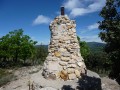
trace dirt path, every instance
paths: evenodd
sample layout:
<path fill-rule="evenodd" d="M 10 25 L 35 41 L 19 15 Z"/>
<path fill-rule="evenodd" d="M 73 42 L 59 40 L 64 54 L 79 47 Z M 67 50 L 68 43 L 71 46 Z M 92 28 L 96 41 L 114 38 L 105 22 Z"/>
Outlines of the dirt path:
<path fill-rule="evenodd" d="M 46 80 L 41 74 L 41 69 L 40 71 L 41 67 L 39 66 L 35 67 L 25 68 L 23 68 L 16 70 L 14 74 L 17 76 L 17 80 L 9 82 L 8 84 L 1 87 L 0 90 L 29 90 L 29 84 L 33 85 L 34 88 L 35 86 L 35 90 L 50 90 L 50 89 L 42 89 L 42 87 L 51 87 L 55 88 L 55 90 L 57 90 L 61 88 L 63 88 L 63 90 L 73 90 L 73 88 L 77 88 L 74 90 L 95 90 L 93 89 L 97 90 L 101 90 L 99 89 L 106 90 L 120 90 L 120 85 L 118 85 L 115 81 L 110 79 L 106 77 L 102 78 L 99 78 L 99 75 L 96 73 L 88 70 L 88 76 L 85 76 L 84 79 L 80 80 L 68 81 L 52 80 Z M 98 89 L 95 89 L 96 88 Z M 54 90 L 52 89 L 51 90 Z"/>

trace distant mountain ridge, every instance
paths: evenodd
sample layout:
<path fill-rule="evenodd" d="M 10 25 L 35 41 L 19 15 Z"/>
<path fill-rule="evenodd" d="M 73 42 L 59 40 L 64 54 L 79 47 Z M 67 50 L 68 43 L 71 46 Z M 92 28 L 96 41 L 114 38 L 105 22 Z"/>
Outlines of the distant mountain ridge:
<path fill-rule="evenodd" d="M 87 42 L 87 44 L 92 52 L 99 51 L 103 50 L 105 46 L 105 43 L 93 42 Z"/>
<path fill-rule="evenodd" d="M 98 50 L 98 51 L 104 48 L 105 47 L 105 43 L 95 42 L 87 42 L 87 44 L 89 47 L 91 51 L 95 51 Z M 48 45 L 42 45 L 43 46 L 46 48 L 48 48 Z M 37 45 L 34 47 L 40 47 L 41 45 Z"/>
<path fill-rule="evenodd" d="M 105 45 L 105 43 L 93 42 L 87 42 L 87 43 L 90 48 L 97 47 L 104 47 Z"/>
<path fill-rule="evenodd" d="M 38 47 L 43 46 L 47 48 L 48 48 L 48 45 L 35 45 L 35 47 Z"/>

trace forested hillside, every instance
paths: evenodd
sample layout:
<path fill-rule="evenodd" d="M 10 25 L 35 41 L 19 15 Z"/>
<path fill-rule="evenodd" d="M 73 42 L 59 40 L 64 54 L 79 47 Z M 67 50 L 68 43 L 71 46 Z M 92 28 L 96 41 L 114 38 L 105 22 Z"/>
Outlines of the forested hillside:
<path fill-rule="evenodd" d="M 94 42 L 87 42 L 87 44 L 91 52 L 91 53 L 95 53 L 104 52 L 105 44 L 106 43 Z"/>
<path fill-rule="evenodd" d="M 103 50 L 104 46 L 105 48 L 105 43 L 93 42 L 87 42 L 87 44 L 92 52 L 96 51 L 100 51 Z"/>
<path fill-rule="evenodd" d="M 103 76 L 105 76 L 109 74 L 111 68 L 111 64 L 112 64 L 110 60 L 108 58 L 108 54 L 104 51 L 105 45 L 105 43 L 93 42 L 87 42 L 86 45 L 82 46 L 82 43 L 81 45 L 81 49 L 79 50 L 83 49 L 81 52 L 82 55 L 85 61 L 87 68 L 96 72 Z M 89 49 L 88 50 L 87 52 L 88 52 L 87 55 L 83 55 L 85 54 L 87 54 L 82 52 L 86 50 L 85 48 Z M 84 41 L 79 42 L 81 43 Z M 85 46 L 87 47 L 84 47 Z M 85 56 L 87 57 L 84 57 Z"/>

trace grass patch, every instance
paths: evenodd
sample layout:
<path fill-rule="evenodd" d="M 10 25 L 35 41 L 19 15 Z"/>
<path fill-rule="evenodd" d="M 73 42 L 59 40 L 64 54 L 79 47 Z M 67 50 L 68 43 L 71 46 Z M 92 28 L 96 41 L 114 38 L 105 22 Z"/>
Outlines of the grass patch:
<path fill-rule="evenodd" d="M 10 73 L 5 69 L 1 69 L 0 67 L 0 86 L 4 85 L 13 80 L 15 80 L 15 77 L 12 73 L 11 71 Z"/>

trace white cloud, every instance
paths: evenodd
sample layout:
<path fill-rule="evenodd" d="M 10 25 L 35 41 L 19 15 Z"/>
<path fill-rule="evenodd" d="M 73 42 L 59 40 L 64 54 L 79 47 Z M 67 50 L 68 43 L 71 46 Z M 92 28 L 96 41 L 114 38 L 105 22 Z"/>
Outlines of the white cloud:
<path fill-rule="evenodd" d="M 99 37 L 98 38 L 98 33 L 99 33 L 97 29 L 98 28 L 98 24 L 96 23 L 89 25 L 85 27 L 85 28 L 80 30 L 80 34 L 79 34 L 82 41 L 91 42 L 99 42 L 103 43 Z M 92 33 L 96 33 L 97 34 L 94 34 Z M 97 31 L 98 32 L 96 32 L 96 31 Z M 89 33 L 90 33 L 90 34 L 89 35 Z"/>
<path fill-rule="evenodd" d="M 52 20 L 48 17 L 41 15 L 40 15 L 33 21 L 33 25 L 46 24 L 50 23 L 51 21 Z"/>
<path fill-rule="evenodd" d="M 95 24 L 92 24 L 86 27 L 87 28 L 80 29 L 80 34 L 88 33 L 88 32 L 97 30 L 99 25 L 97 23 L 93 23 Z"/>
<path fill-rule="evenodd" d="M 83 15 L 87 13 L 88 13 L 87 9 L 83 8 L 76 8 L 72 9 L 72 11 L 70 12 L 70 16 L 74 17 Z"/>
<path fill-rule="evenodd" d="M 105 1 L 107 0 L 68 0 L 63 4 L 67 10 L 70 10 L 70 16 L 73 17 L 84 15 L 86 14 L 95 12 L 101 10 L 99 9 L 103 9 L 101 8 L 105 5 Z"/>
<path fill-rule="evenodd" d="M 76 7 L 81 6 L 81 4 L 80 0 L 66 0 L 68 1 L 63 4 L 63 7 L 64 5 L 66 9 L 71 10 L 74 8 L 78 8 Z"/>
<path fill-rule="evenodd" d="M 98 29 L 98 25 L 99 27 L 98 23 L 93 23 L 95 24 L 90 25 L 87 27 L 89 30 Z"/>

